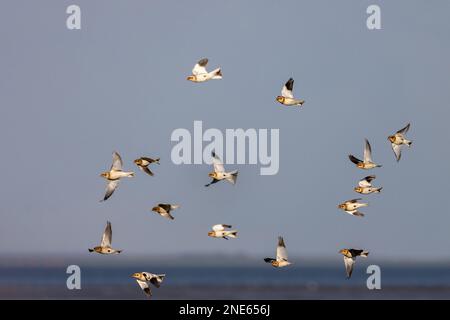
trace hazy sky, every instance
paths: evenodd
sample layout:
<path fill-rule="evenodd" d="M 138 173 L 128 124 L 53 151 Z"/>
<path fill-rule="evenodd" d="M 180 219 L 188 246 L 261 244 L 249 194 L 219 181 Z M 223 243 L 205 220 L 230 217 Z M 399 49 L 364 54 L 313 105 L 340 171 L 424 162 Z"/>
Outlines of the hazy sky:
<path fill-rule="evenodd" d="M 449 1 L 151 1 L 8 1 L 4 1 L 0 13 L 0 137 L 2 174 L 0 210 L 0 253 L 54 253 L 87 254 L 87 248 L 98 244 L 107 220 L 112 222 L 114 247 L 125 250 L 123 254 L 234 253 L 266 256 L 274 254 L 277 235 L 283 235 L 291 255 L 303 257 L 334 257 L 342 247 L 362 247 L 376 257 L 427 258 L 450 258 L 449 166 L 449 118 L 450 82 Z M 280 128 L 280 170 L 276 176 L 260 176 L 258 165 L 229 165 L 240 170 L 236 186 L 221 182 L 207 189 L 209 165 L 174 165 L 170 159 L 172 130 L 183 127 L 192 131 L 194 120 L 202 120 L 204 128 Z M 354 218 L 337 209 L 337 203 L 359 196 L 352 190 L 359 179 L 370 173 L 378 175 L 374 185 L 385 187 L 380 195 L 365 196 L 370 204 L 363 219 Z M 124 169 L 136 171 L 136 178 L 123 180 L 115 194 L 107 202 L 100 203 L 106 183 L 98 174 L 110 168 L 112 150 L 118 150 L 124 161 Z M 223 67 L 224 80 L 198 84 L 185 81 L 196 61 L 204 56 L 210 59 L 209 68 Z M 397 164 L 386 137 L 411 121 L 408 137 L 414 141 L 410 150 L 404 150 L 401 162 Z M 295 78 L 295 93 L 306 100 L 303 110 L 284 108 L 274 100 L 289 77 Z M 346 156 L 351 153 L 361 157 L 366 136 L 371 142 L 374 160 L 384 166 L 369 172 L 356 169 Z M 206 237 L 209 229 L 214 223 L 230 223 L 239 230 L 239 238 L 230 242 Z M 66 29 L 66 8 L 73 3 L 82 6 L 82 29 L 73 31 Z M 139 171 L 132 161 L 142 155 L 161 158 L 161 165 L 154 168 L 154 178 Z M 164 219 L 149 211 L 158 202 L 180 203 L 174 222 Z M 367 5 L 380 4 L 383 30 L 369 31 L 366 27 Z"/>

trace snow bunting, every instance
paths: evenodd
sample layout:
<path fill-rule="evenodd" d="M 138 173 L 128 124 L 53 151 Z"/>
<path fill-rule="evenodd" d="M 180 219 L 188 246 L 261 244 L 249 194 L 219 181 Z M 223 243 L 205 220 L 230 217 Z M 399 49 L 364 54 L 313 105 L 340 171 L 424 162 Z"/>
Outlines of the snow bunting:
<path fill-rule="evenodd" d="M 118 250 L 111 248 L 112 238 L 112 232 L 111 223 L 107 220 L 107 225 L 103 234 L 100 246 L 97 246 L 92 249 L 88 249 L 90 253 L 91 252 L 95 252 L 101 254 L 118 254 L 122 252 L 122 250 Z"/>
<path fill-rule="evenodd" d="M 357 201 L 362 200 L 360 198 L 356 199 L 349 200 L 343 203 L 338 205 L 338 208 L 341 209 L 351 215 L 356 216 L 362 217 L 365 215 L 357 210 L 359 209 L 357 208 L 369 206 L 368 205 L 368 203 L 360 203 Z"/>
<path fill-rule="evenodd" d="M 405 139 L 405 135 L 408 131 L 410 127 L 410 123 L 408 123 L 404 128 L 398 131 L 393 135 L 389 136 L 388 139 L 391 143 L 392 150 L 393 150 L 396 157 L 397 162 L 400 160 L 401 156 L 401 149 L 402 145 L 407 145 L 408 147 L 412 145 L 412 141 Z"/>
<path fill-rule="evenodd" d="M 358 186 L 354 188 L 354 190 L 355 192 L 363 194 L 378 193 L 382 190 L 382 187 L 373 187 L 371 183 L 371 181 L 375 179 L 377 177 L 374 175 L 370 175 L 372 176 L 368 176 L 359 181 Z"/>
<path fill-rule="evenodd" d="M 369 142 L 366 138 L 365 140 L 364 157 L 363 161 L 357 158 L 352 155 L 349 155 L 349 158 L 358 168 L 363 169 L 371 169 L 377 167 L 381 167 L 381 165 L 376 165 L 372 160 L 371 152 L 372 154 L 371 147 Z"/>
<path fill-rule="evenodd" d="M 272 258 L 266 258 L 263 260 L 267 263 L 271 263 L 273 267 L 283 267 L 287 266 L 291 264 L 292 263 L 288 261 L 288 256 L 286 248 L 283 237 L 279 236 L 281 237 L 278 237 L 278 244 L 276 254 L 276 259 Z"/>
<path fill-rule="evenodd" d="M 165 274 L 154 274 L 147 272 L 139 272 L 133 274 L 132 277 L 135 278 L 138 284 L 144 292 L 148 297 L 151 297 L 152 295 L 150 287 L 150 283 L 154 285 L 158 289 L 163 280 L 164 280 Z"/>
<path fill-rule="evenodd" d="M 208 58 L 204 58 L 200 60 L 199 60 L 192 70 L 192 75 L 188 76 L 187 80 L 194 82 L 204 82 L 213 79 L 222 79 L 222 77 L 221 68 L 217 68 L 210 72 L 206 71 L 206 66 L 208 62 Z"/>
<path fill-rule="evenodd" d="M 231 225 L 221 224 L 217 224 L 212 227 L 212 231 L 208 232 L 208 236 L 218 238 L 223 238 L 227 240 L 228 240 L 228 237 L 233 238 L 237 238 L 237 230 L 226 230 L 224 229 L 228 229 L 233 227 Z"/>
<path fill-rule="evenodd" d="M 294 81 L 291 77 L 282 88 L 281 95 L 276 97 L 276 100 L 282 104 L 288 106 L 295 106 L 300 105 L 301 107 L 304 103 L 304 100 L 294 98 L 293 93 L 293 87 Z"/>
<path fill-rule="evenodd" d="M 134 162 L 139 168 L 140 169 L 149 175 L 152 176 L 154 175 L 152 171 L 148 168 L 149 165 L 153 163 L 160 164 L 160 158 L 153 159 L 151 158 L 145 157 L 141 157 L 141 158 L 134 160 Z"/>
<path fill-rule="evenodd" d="M 351 276 L 353 271 L 353 267 L 358 256 L 365 257 L 369 256 L 369 252 L 367 251 L 356 249 L 343 249 L 339 251 L 344 257 L 344 261 L 347 277 L 348 280 Z"/>
<path fill-rule="evenodd" d="M 222 162 L 218 156 L 216 155 L 214 151 L 212 153 L 214 171 L 207 175 L 213 179 L 210 183 L 205 185 L 205 187 L 207 187 L 224 179 L 234 185 L 236 182 L 238 171 L 236 170 L 229 172 L 225 172 L 225 170 Z"/>
<path fill-rule="evenodd" d="M 100 176 L 105 178 L 108 182 L 105 195 L 102 201 L 106 201 L 113 193 L 117 187 L 120 179 L 123 177 L 133 177 L 135 172 L 130 172 L 122 171 L 122 164 L 123 166 L 122 160 L 120 156 L 117 152 L 113 152 L 113 162 L 109 172 L 107 171 L 100 174 Z"/>
<path fill-rule="evenodd" d="M 173 220 L 175 218 L 170 214 L 171 210 L 174 210 L 180 207 L 179 205 L 163 204 L 159 204 L 151 209 L 153 210 L 156 214 L 157 213 L 163 217 Z"/>

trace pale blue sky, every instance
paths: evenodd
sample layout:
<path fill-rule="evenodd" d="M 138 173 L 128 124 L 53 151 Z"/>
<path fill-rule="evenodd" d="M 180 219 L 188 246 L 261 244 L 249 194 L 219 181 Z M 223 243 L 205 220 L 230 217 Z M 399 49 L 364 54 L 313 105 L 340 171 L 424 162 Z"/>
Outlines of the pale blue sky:
<path fill-rule="evenodd" d="M 234 1 L 4 1 L 0 15 L 0 144 L 2 152 L 2 182 L 0 186 L 0 253 L 52 253 L 87 254 L 87 248 L 98 243 L 107 220 L 112 221 L 114 246 L 130 254 L 167 254 L 220 252 L 267 256 L 273 254 L 277 235 L 284 235 L 291 256 L 334 257 L 341 247 L 363 247 L 375 256 L 425 259 L 450 258 L 450 217 L 447 186 L 449 178 L 449 110 L 450 2 L 444 1 Z M 240 171 L 237 186 L 221 183 L 206 189 L 208 165 L 175 166 L 170 159 L 172 130 L 180 127 L 192 130 L 193 120 L 202 120 L 205 128 L 280 128 L 280 170 L 277 176 L 259 176 L 259 166 L 233 165 Z M 143 155 L 161 157 L 161 165 L 154 168 L 154 178 L 137 171 L 136 177 L 122 182 L 113 197 L 101 204 L 105 184 L 99 173 L 109 168 L 113 149 L 122 155 L 126 169 L 137 170 L 131 160 Z M 354 218 L 336 209 L 339 202 L 359 196 L 352 190 L 359 179 L 370 173 L 377 174 L 376 186 L 384 186 L 383 193 L 366 197 L 370 203 L 364 219 Z M 225 79 L 197 85 L 185 80 L 198 58 L 209 57 L 211 67 L 222 66 Z M 397 164 L 386 137 L 411 121 L 410 139 L 414 141 L 410 150 L 405 150 L 401 162 Z M 287 78 L 295 78 L 295 93 L 306 100 L 303 110 L 283 108 L 274 101 Z M 361 156 L 365 137 L 371 141 L 374 159 L 384 167 L 367 173 L 355 168 L 346 156 L 350 153 Z M 223 241 L 206 237 L 211 224 L 230 223 L 239 230 L 239 240 Z M 382 12 L 382 31 L 369 31 L 365 25 L 367 5 L 380 4 Z M 66 30 L 66 6 L 76 3 L 82 8 L 82 31 Z M 157 202 L 172 202 L 181 204 L 174 221 L 165 220 L 149 210 Z"/>

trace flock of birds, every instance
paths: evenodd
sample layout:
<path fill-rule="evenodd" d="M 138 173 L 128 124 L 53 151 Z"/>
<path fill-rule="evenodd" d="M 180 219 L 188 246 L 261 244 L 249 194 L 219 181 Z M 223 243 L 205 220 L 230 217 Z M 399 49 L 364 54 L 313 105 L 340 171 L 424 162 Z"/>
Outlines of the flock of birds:
<path fill-rule="evenodd" d="M 101 201 L 105 201 L 110 198 L 118 186 L 120 179 L 127 177 L 134 177 L 135 173 L 131 171 L 124 171 L 121 156 L 114 151 L 112 165 L 109 171 L 103 172 L 100 176 L 106 179 L 107 183 L 105 195 Z M 237 179 L 238 174 L 237 170 L 226 172 L 221 159 L 212 151 L 212 157 L 213 171 L 207 175 L 213 180 L 204 186 L 207 187 L 220 181 L 226 181 L 234 185 Z M 205 69 L 209 59 L 204 58 L 197 62 L 192 71 L 192 75 L 188 76 L 187 80 L 198 83 L 214 80 L 222 79 L 221 67 L 209 72 Z M 131 275 L 149 298 L 152 294 L 150 284 L 159 288 L 166 274 L 155 274 L 148 272 L 138 272 Z M 305 100 L 295 98 L 293 94 L 294 79 L 290 78 L 282 88 L 281 95 L 276 97 L 276 101 L 287 106 L 303 106 Z M 401 150 L 403 145 L 410 146 L 412 142 L 406 139 L 405 135 L 410 127 L 409 123 L 402 129 L 388 137 L 397 162 L 401 159 Z M 112 224 L 108 221 L 99 246 L 88 250 L 100 254 L 118 254 L 123 251 L 112 248 Z M 277 268 L 286 267 L 292 263 L 288 260 L 288 255 L 284 239 L 280 235 L 277 245 L 275 258 L 265 258 L 264 261 Z M 368 257 L 369 251 L 358 249 L 348 248 L 338 251 L 343 255 L 347 278 L 351 277 L 354 265 L 357 257 Z M 363 161 L 350 154 L 348 159 L 361 169 L 368 170 L 382 166 L 373 162 L 371 146 L 366 138 L 363 159 Z M 226 224 L 215 224 L 208 233 L 209 237 L 228 239 L 237 237 L 237 230 L 230 230 L 233 226 Z M 377 176 L 369 175 L 359 181 L 358 186 L 354 188 L 355 192 L 365 195 L 381 192 L 382 187 L 372 187 L 372 182 Z M 364 216 L 358 208 L 367 207 L 369 203 L 360 203 L 361 198 L 346 201 L 337 207 L 351 215 L 358 217 Z M 178 209 L 180 205 L 174 204 L 160 203 L 153 207 L 152 211 L 167 219 L 173 220 L 172 211 Z M 161 163 L 159 158 L 142 157 L 133 161 L 140 170 L 151 176 L 155 175 L 148 166 Z"/>

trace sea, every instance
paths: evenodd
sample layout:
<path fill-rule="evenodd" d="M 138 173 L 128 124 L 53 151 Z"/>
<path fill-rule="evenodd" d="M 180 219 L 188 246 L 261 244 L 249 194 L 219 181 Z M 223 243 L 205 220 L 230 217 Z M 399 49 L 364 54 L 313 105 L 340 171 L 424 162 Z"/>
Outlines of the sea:
<path fill-rule="evenodd" d="M 379 281 L 380 289 L 368 288 L 367 281 L 371 274 L 367 273 L 368 263 L 362 262 L 356 265 L 351 279 L 346 278 L 343 264 L 316 263 L 305 265 L 294 265 L 281 269 L 277 269 L 263 262 L 256 266 L 252 265 L 222 266 L 216 263 L 212 265 L 172 263 L 166 266 L 132 261 L 116 265 L 104 262 L 98 265 L 90 263 L 80 264 L 79 289 L 69 289 L 67 285 L 68 278 L 67 267 L 71 261 L 64 263 L 47 261 L 43 263 L 0 264 L 0 299 L 147 299 L 131 275 L 136 272 L 145 271 L 156 273 L 164 273 L 166 276 L 160 288 L 152 288 L 152 299 L 175 299 L 179 300 L 216 299 L 237 300 L 244 299 L 269 300 L 286 299 L 290 300 L 307 299 L 450 299 L 450 264 L 420 264 L 408 263 L 386 264 L 380 267 Z"/>

